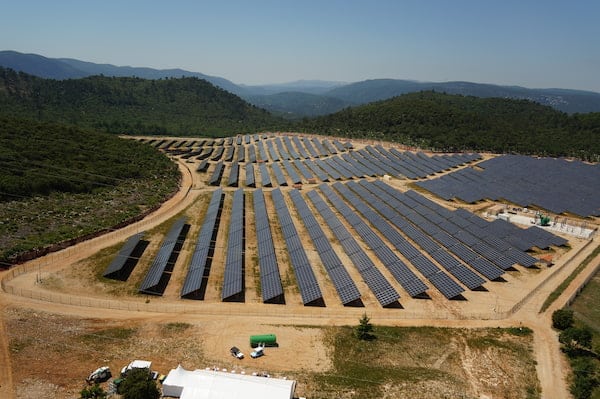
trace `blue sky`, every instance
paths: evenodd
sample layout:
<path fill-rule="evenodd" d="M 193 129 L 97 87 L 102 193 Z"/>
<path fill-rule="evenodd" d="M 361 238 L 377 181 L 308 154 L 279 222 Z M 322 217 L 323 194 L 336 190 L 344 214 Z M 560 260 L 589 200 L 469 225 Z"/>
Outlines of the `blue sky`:
<path fill-rule="evenodd" d="M 180 68 L 226 78 L 237 83 L 252 84 L 286 82 L 301 79 L 318 79 L 350 82 L 376 78 L 389 78 L 437 81 L 461 80 L 538 88 L 556 87 L 600 91 L 600 0 L 569 1 L 457 0 L 418 1 L 406 0 L 304 0 L 140 1 L 136 0 L 72 1 L 21 1 L 3 1 L 0 16 L 0 49 L 39 54 L 50 57 L 66 57 L 101 63 L 159 68 Z"/>

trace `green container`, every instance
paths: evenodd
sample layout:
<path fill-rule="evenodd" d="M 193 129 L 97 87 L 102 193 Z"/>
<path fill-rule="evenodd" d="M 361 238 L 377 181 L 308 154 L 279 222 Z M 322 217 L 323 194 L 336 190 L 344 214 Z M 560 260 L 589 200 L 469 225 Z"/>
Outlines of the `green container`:
<path fill-rule="evenodd" d="M 275 334 L 262 334 L 258 335 L 251 335 L 250 338 L 250 346 L 254 348 L 260 344 L 264 344 L 266 346 L 278 346 Z"/>

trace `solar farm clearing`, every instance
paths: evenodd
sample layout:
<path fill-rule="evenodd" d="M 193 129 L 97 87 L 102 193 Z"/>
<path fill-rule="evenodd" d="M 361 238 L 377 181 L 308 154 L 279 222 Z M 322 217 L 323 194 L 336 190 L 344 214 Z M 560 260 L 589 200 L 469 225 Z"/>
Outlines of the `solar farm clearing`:
<path fill-rule="evenodd" d="M 345 309 L 386 310 L 385 318 L 447 318 L 500 319 L 512 313 L 580 248 L 587 246 L 596 233 L 600 185 L 589 184 L 598 176 L 598 166 L 572 161 L 475 154 L 428 154 L 381 143 L 354 143 L 331 138 L 290 134 L 256 134 L 217 139 L 183 139 L 145 138 L 137 139 L 156 147 L 189 169 L 193 179 L 193 204 L 159 228 L 135 233 L 102 260 L 104 281 L 98 282 L 98 292 L 87 293 L 98 297 L 108 292 L 130 293 L 132 302 L 147 297 L 152 303 L 203 311 L 203 306 L 220 304 L 229 311 L 288 314 L 292 308 L 303 314 L 340 314 Z M 554 187 L 553 203 L 542 201 L 541 190 L 525 190 L 529 172 L 537 181 L 545 167 L 554 179 L 562 173 L 567 181 L 577 175 L 585 184 L 571 213 L 557 201 L 574 191 L 570 185 Z M 549 226 L 540 226 L 540 216 L 550 213 L 537 203 L 557 206 Z M 515 198 L 506 193 L 510 174 L 521 189 Z M 511 224 L 510 217 L 527 221 L 528 225 Z M 465 195 L 479 187 L 478 195 Z M 513 165 L 495 169 L 488 165 Z"/>

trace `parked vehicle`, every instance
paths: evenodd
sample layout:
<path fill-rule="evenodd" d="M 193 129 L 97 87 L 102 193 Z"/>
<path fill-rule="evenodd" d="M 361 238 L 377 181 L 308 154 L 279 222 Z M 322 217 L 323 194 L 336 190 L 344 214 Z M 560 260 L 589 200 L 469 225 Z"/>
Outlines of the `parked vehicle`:
<path fill-rule="evenodd" d="M 233 346 L 232 348 L 231 346 L 230 352 L 232 355 L 233 356 L 239 359 L 243 359 L 244 357 L 244 355 L 237 347 Z"/>
<path fill-rule="evenodd" d="M 150 374 L 151 370 L 151 361 L 139 360 L 134 360 L 128 365 L 123 367 L 121 371 L 121 377 L 126 377 L 128 371 L 134 368 L 147 369 Z"/>
<path fill-rule="evenodd" d="M 255 349 L 255 350 L 251 352 L 251 356 L 252 358 L 256 358 L 260 357 L 264 355 L 264 351 L 265 345 L 264 343 L 260 343 Z"/>
<path fill-rule="evenodd" d="M 108 366 L 104 366 L 97 369 L 90 374 L 86 380 L 89 383 L 99 383 L 104 382 L 111 378 L 112 376 L 110 369 Z"/>

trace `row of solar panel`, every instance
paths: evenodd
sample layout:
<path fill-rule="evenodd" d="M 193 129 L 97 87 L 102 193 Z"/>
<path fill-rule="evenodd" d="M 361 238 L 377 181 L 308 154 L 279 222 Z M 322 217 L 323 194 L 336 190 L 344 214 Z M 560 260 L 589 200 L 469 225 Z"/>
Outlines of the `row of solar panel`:
<path fill-rule="evenodd" d="M 253 196 L 255 219 L 255 224 L 257 235 L 258 262 L 260 271 L 262 296 L 264 303 L 282 300 L 283 295 L 283 291 L 277 262 L 274 247 L 263 191 L 259 189 L 253 192 Z"/>
<path fill-rule="evenodd" d="M 181 234 L 188 218 L 182 217 L 175 222 L 168 233 L 165 237 L 157 254 L 146 275 L 139 288 L 139 292 L 156 295 L 161 295 L 163 287 L 160 280 L 164 280 L 162 276 L 169 272 L 167 269 L 169 262 L 173 262 L 172 256 L 177 244 L 181 245 Z"/>
<path fill-rule="evenodd" d="M 243 293 L 244 287 L 244 255 L 245 251 L 244 242 L 244 208 L 244 190 L 240 188 L 234 192 L 228 233 L 227 250 L 225 265 L 223 287 L 221 295 L 222 300 L 239 297 Z"/>
<path fill-rule="evenodd" d="M 219 217 L 223 202 L 223 192 L 220 187 L 214 191 L 205 215 L 202 227 L 196 241 L 190 264 L 181 292 L 181 297 L 195 296 L 196 294 L 200 294 L 199 290 L 201 289 L 203 279 L 207 278 L 205 274 L 207 264 L 214 251 L 214 247 L 219 224 Z"/>
<path fill-rule="evenodd" d="M 305 305 L 324 300 L 318 283 L 303 247 L 301 240 L 294 225 L 283 195 L 279 188 L 271 192 L 272 197 L 279 220 L 279 224 L 281 228 L 288 250 L 291 265 L 294 271 L 302 299 Z"/>
<path fill-rule="evenodd" d="M 454 248 L 459 242 L 449 235 L 436 225 L 427 221 L 426 219 L 414 212 L 397 198 L 403 193 L 396 192 L 397 196 L 393 196 L 381 188 L 361 181 L 361 186 L 370 192 L 374 197 L 387 204 L 397 212 L 398 216 L 394 217 L 395 223 L 401 228 L 404 233 L 421 247 L 434 259 L 469 289 L 476 289 L 486 282 L 466 266 L 471 267 L 489 280 L 496 280 L 503 275 L 504 271 L 487 260 L 480 257 L 466 246 L 462 245 Z"/>

